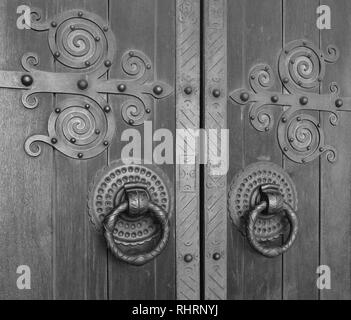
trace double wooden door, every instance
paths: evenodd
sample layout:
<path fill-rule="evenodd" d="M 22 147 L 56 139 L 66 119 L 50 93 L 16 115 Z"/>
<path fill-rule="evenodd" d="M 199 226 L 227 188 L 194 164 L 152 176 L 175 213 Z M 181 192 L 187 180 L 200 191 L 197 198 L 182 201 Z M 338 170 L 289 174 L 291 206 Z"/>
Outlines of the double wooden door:
<path fill-rule="evenodd" d="M 348 65 L 351 50 L 348 39 L 350 4 L 345 0 L 326 0 L 332 19 L 331 29 L 321 30 L 317 27 L 320 0 L 100 0 L 30 0 L 0 0 L 1 43 L 0 100 L 0 298 L 7 299 L 313 299 L 350 298 L 350 156 L 349 130 L 351 104 Z M 141 162 L 127 163 L 127 157 L 141 158 Z"/>

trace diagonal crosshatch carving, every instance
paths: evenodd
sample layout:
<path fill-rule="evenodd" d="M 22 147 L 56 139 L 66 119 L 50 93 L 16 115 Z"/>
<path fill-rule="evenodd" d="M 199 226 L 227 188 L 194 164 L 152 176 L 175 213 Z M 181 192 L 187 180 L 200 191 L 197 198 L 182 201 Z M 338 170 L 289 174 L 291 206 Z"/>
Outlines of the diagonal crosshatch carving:
<path fill-rule="evenodd" d="M 330 113 L 329 124 L 335 127 L 338 123 L 340 111 L 351 111 L 351 98 L 345 97 L 340 97 L 338 84 L 334 82 L 329 85 L 330 93 L 322 94 L 317 93 L 324 78 L 326 68 L 326 64 L 335 63 L 339 57 L 339 50 L 330 44 L 324 53 L 311 42 L 306 40 L 296 40 L 287 44 L 280 53 L 278 61 L 278 79 L 286 90 L 286 93 L 270 91 L 274 84 L 274 72 L 270 65 L 262 64 L 257 64 L 250 70 L 249 77 L 250 89 L 244 88 L 238 89 L 230 94 L 231 99 L 241 105 L 250 105 L 249 118 L 251 125 L 257 130 L 263 132 L 272 130 L 274 124 L 273 109 L 279 107 L 282 111 L 277 126 L 277 139 L 282 152 L 291 160 L 297 163 L 307 163 L 312 161 L 322 154 L 326 154 L 327 160 L 333 163 L 337 158 L 337 150 L 332 146 L 325 144 L 325 136 L 321 124 L 317 118 L 301 111 L 315 110 Z"/>
<path fill-rule="evenodd" d="M 31 14 L 32 18 L 31 29 L 40 32 L 47 32 L 49 48 L 55 60 L 68 70 L 64 72 L 50 72 L 39 69 L 39 56 L 35 53 L 25 53 L 21 60 L 24 71 L 0 71 L 0 88 L 23 90 L 22 101 L 23 106 L 31 110 L 39 106 L 39 101 L 36 95 L 40 93 L 46 93 L 67 94 L 76 96 L 61 101 L 51 115 L 48 121 L 48 135 L 34 135 L 28 138 L 25 144 L 25 151 L 29 156 L 38 157 L 41 153 L 40 142 L 47 144 L 69 157 L 76 159 L 89 159 L 101 154 L 111 143 L 115 130 L 114 107 L 109 105 L 104 95 L 109 94 L 126 96 L 126 101 L 120 106 L 121 115 L 125 122 L 132 126 L 142 125 L 152 112 L 152 99 L 164 99 L 171 94 L 173 90 L 171 86 L 161 81 L 155 80 L 153 66 L 150 59 L 141 51 L 132 49 L 125 52 L 120 61 L 121 67 L 126 77 L 125 79 L 111 79 L 107 80 L 103 78 L 113 65 L 117 47 L 115 37 L 107 24 L 97 15 L 79 9 L 67 11 L 47 21 L 42 21 L 40 9 L 32 9 Z"/>

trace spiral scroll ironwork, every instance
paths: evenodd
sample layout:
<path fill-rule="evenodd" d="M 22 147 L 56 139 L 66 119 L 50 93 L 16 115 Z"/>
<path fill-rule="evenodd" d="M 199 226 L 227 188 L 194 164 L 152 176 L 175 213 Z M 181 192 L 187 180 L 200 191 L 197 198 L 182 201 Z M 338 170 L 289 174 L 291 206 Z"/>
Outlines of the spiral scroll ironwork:
<path fill-rule="evenodd" d="M 302 111 L 313 110 L 330 112 L 329 123 L 335 127 L 339 121 L 338 112 L 343 105 L 343 101 L 339 96 L 339 86 L 334 82 L 330 84 L 330 94 L 319 95 L 320 84 L 325 75 L 326 63 L 334 63 L 339 57 L 338 49 L 334 46 L 328 46 L 324 53 L 312 43 L 306 40 L 296 40 L 287 44 L 280 53 L 278 64 L 278 76 L 283 87 L 288 92 L 284 93 L 273 90 L 275 79 L 273 71 L 267 64 L 258 64 L 251 69 L 249 75 L 250 91 L 244 88 L 236 90 L 231 94 L 231 98 L 240 105 L 250 105 L 249 118 L 252 126 L 259 131 L 270 131 L 274 125 L 274 107 L 280 107 L 281 113 L 277 128 L 279 145 L 284 154 L 293 161 L 300 163 L 310 162 L 322 154 L 326 154 L 327 160 L 331 162 L 335 161 L 337 157 L 336 150 L 331 146 L 325 144 L 324 132 L 318 120 L 310 114 L 306 114 Z M 288 107 L 285 111 L 282 107 Z"/>
<path fill-rule="evenodd" d="M 35 157 L 41 155 L 41 149 L 38 143 L 41 142 L 48 144 L 71 158 L 80 159 L 88 159 L 96 156 L 104 151 L 111 143 L 115 130 L 114 119 L 112 113 L 107 113 L 102 110 L 98 104 L 86 98 L 75 98 L 62 101 L 49 118 L 48 129 L 49 136 L 35 135 L 27 139 L 25 145 L 25 149 L 28 155 Z"/>

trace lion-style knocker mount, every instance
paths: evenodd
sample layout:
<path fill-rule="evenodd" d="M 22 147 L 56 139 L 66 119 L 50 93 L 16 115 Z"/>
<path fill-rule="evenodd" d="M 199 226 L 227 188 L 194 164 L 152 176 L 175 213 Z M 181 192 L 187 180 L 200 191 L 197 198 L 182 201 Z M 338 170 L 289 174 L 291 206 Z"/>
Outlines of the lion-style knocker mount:
<path fill-rule="evenodd" d="M 271 258 L 276 257 L 284 253 L 292 246 L 296 238 L 298 230 L 298 219 L 296 214 L 297 208 L 297 193 L 293 182 L 290 177 L 281 167 L 269 162 L 259 162 L 251 165 L 237 174 L 232 183 L 230 188 L 228 204 L 231 218 L 234 224 L 246 237 L 252 248 L 262 255 Z M 281 241 L 281 237 L 285 235 L 288 230 L 288 234 L 282 245 Z"/>
<path fill-rule="evenodd" d="M 25 53 L 22 59 L 22 65 L 25 71 L 0 71 L 0 88 L 6 88 L 23 90 L 22 103 L 28 110 L 38 107 L 39 101 L 35 95 L 39 93 L 47 93 L 66 94 L 77 96 L 60 101 L 54 108 L 48 122 L 48 135 L 36 135 L 29 137 L 25 143 L 25 150 L 28 155 L 35 157 L 40 155 L 41 149 L 37 142 L 46 143 L 67 156 L 76 159 L 89 159 L 101 154 L 110 144 L 115 132 L 114 106 L 109 105 L 105 97 L 107 94 L 122 95 L 129 98 L 120 106 L 122 118 L 130 125 L 134 126 L 143 124 L 152 111 L 152 99 L 162 99 L 171 94 L 172 89 L 168 84 L 154 79 L 154 74 L 152 62 L 143 52 L 136 50 L 129 50 L 122 55 L 121 62 L 121 68 L 126 75 L 126 79 L 105 79 L 104 77 L 113 65 L 117 47 L 115 37 L 108 25 L 97 15 L 81 10 L 73 10 L 67 11 L 47 21 L 41 21 L 40 11 L 32 9 L 32 18 L 31 29 L 37 31 L 47 31 L 49 48 L 56 62 L 62 66 L 62 72 L 47 72 L 39 69 L 39 56 L 34 53 Z"/>
<path fill-rule="evenodd" d="M 337 152 L 334 147 L 325 144 L 324 132 L 321 124 L 318 119 L 303 111 L 314 110 L 330 113 L 329 121 L 332 126 L 338 125 L 339 111 L 351 111 L 351 98 L 347 97 L 343 98 L 339 97 L 339 89 L 337 84 L 333 82 L 329 85 L 330 94 L 319 94 L 320 85 L 325 75 L 326 63 L 335 63 L 339 56 L 338 49 L 332 45 L 328 47 L 325 54 L 312 43 L 306 40 L 297 40 L 289 43 L 282 50 L 277 64 L 278 68 L 279 79 L 286 93 L 270 91 L 274 84 L 274 73 L 271 67 L 265 64 L 258 64 L 251 69 L 249 76 L 250 89 L 238 89 L 231 93 L 231 98 L 240 105 L 250 105 L 249 119 L 253 127 L 259 131 L 270 131 L 273 127 L 273 109 L 280 108 L 282 112 L 277 124 L 277 136 L 279 145 L 283 153 L 291 160 L 297 163 L 306 163 L 312 161 L 322 154 L 326 154 L 328 161 L 333 162 L 337 159 Z"/>
<path fill-rule="evenodd" d="M 170 233 L 170 221 L 173 201 L 170 182 L 163 172 L 153 166 L 125 165 L 120 161 L 116 161 L 106 168 L 98 172 L 90 189 L 89 196 L 89 211 L 90 219 L 95 228 L 104 235 L 109 249 L 116 258 L 128 264 L 138 266 L 146 264 L 160 255 L 167 245 Z"/>

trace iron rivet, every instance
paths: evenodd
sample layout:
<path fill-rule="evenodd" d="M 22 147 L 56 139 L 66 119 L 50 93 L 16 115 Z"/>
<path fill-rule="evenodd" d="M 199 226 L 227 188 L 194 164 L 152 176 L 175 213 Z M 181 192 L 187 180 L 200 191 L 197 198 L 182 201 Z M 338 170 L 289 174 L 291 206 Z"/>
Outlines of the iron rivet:
<path fill-rule="evenodd" d="M 149 64 L 147 64 L 146 68 L 149 69 L 151 69 L 151 65 Z"/>
<path fill-rule="evenodd" d="M 86 90 L 88 87 L 88 81 L 86 79 L 82 79 L 78 81 L 77 85 L 80 90 Z"/>
<path fill-rule="evenodd" d="M 318 82 L 322 82 L 322 78 L 320 77 L 318 77 Z"/>
<path fill-rule="evenodd" d="M 287 122 L 287 118 L 283 117 L 282 120 L 283 123 L 286 123 Z"/>
<path fill-rule="evenodd" d="M 312 149 L 311 148 L 310 146 L 307 146 L 307 149 L 308 151 Z"/>
<path fill-rule="evenodd" d="M 76 143 L 76 139 L 75 138 L 71 138 L 70 141 L 73 145 L 74 144 Z"/>
<path fill-rule="evenodd" d="M 250 96 L 249 95 L 247 92 L 243 92 L 242 94 L 241 92 L 240 98 L 243 102 L 247 102 L 248 101 Z"/>
<path fill-rule="evenodd" d="M 73 32 L 75 30 L 75 26 L 73 25 L 71 25 L 70 28 Z"/>
<path fill-rule="evenodd" d="M 54 55 L 56 58 L 60 57 L 60 51 L 59 53 L 58 51 L 54 53 Z"/>
<path fill-rule="evenodd" d="M 127 88 L 125 84 L 119 84 L 118 86 L 118 90 L 121 92 L 125 92 Z"/>
<path fill-rule="evenodd" d="M 283 81 L 283 83 L 287 84 L 289 81 L 289 79 L 288 78 L 284 78 Z"/>
<path fill-rule="evenodd" d="M 54 21 L 52 21 L 51 24 L 52 27 L 55 28 L 57 27 L 57 23 Z"/>
<path fill-rule="evenodd" d="M 146 109 L 146 113 L 150 114 L 151 113 L 151 109 Z"/>
<path fill-rule="evenodd" d="M 279 101 L 279 97 L 275 95 L 271 97 L 271 101 L 274 103 L 277 103 Z"/>
<path fill-rule="evenodd" d="M 301 160 L 302 163 L 306 163 L 306 160 L 304 159 Z"/>
<path fill-rule="evenodd" d="M 154 87 L 153 92 L 157 95 L 161 95 L 163 92 L 163 88 L 160 86 L 158 85 Z"/>
<path fill-rule="evenodd" d="M 251 115 L 253 116 L 250 116 L 250 120 L 253 120 L 251 121 L 255 120 L 255 116 Z"/>
<path fill-rule="evenodd" d="M 21 81 L 24 86 L 28 87 L 32 85 L 34 80 L 33 81 L 33 77 L 31 75 L 25 74 L 27 75 L 23 75 L 21 78 Z"/>
<path fill-rule="evenodd" d="M 134 120 L 130 119 L 132 120 L 129 120 L 129 124 L 132 125 L 134 125 L 135 121 L 134 123 Z"/>
<path fill-rule="evenodd" d="M 185 94 L 189 95 L 192 94 L 192 90 L 193 92 L 192 87 L 189 86 L 184 89 Z"/>
<path fill-rule="evenodd" d="M 295 62 L 292 58 L 290 61 L 291 64 L 294 64 Z"/>
<path fill-rule="evenodd" d="M 284 50 L 285 54 L 289 54 L 289 50 L 285 50 L 285 52 Z"/>
<path fill-rule="evenodd" d="M 83 16 L 83 12 L 79 11 L 78 14 L 79 17 L 82 17 Z"/>
<path fill-rule="evenodd" d="M 134 52 L 132 51 L 130 51 L 129 54 L 129 56 L 133 57 L 134 56 Z"/>
<path fill-rule="evenodd" d="M 85 64 L 86 66 L 90 66 L 91 65 L 90 61 L 86 61 Z"/>
<path fill-rule="evenodd" d="M 103 29 L 104 32 L 106 32 L 110 29 L 106 26 L 104 26 Z"/>
<path fill-rule="evenodd" d="M 61 111 L 61 109 L 57 108 L 55 109 L 55 113 L 59 114 Z"/>
<path fill-rule="evenodd" d="M 98 129 L 96 129 L 95 132 L 95 134 L 100 135 L 101 131 Z"/>
<path fill-rule="evenodd" d="M 294 138 L 289 138 L 289 141 L 290 143 L 294 142 Z"/>
<path fill-rule="evenodd" d="M 79 159 L 82 159 L 84 155 L 82 154 L 84 153 L 79 153 L 78 156 Z"/>
<path fill-rule="evenodd" d="M 98 36 L 96 36 L 95 39 L 95 41 L 99 42 L 100 41 L 100 37 Z"/>
<path fill-rule="evenodd" d="M 301 117 L 297 117 L 297 121 L 300 122 L 302 120 Z"/>
<path fill-rule="evenodd" d="M 109 113 L 111 110 L 110 105 L 109 107 L 108 105 L 104 107 L 104 111 L 107 113 Z"/>
<path fill-rule="evenodd" d="M 319 150 L 320 152 L 324 152 L 324 148 L 322 146 Z"/>
<path fill-rule="evenodd" d="M 265 127 L 265 131 L 268 132 L 269 131 L 269 127 Z"/>
<path fill-rule="evenodd" d="M 216 261 L 220 260 L 221 259 L 221 255 L 218 253 L 214 253 L 213 255 L 213 259 Z"/>
<path fill-rule="evenodd" d="M 212 91 L 212 95 L 216 98 L 219 98 L 221 94 L 220 90 L 219 89 L 215 89 Z"/>
<path fill-rule="evenodd" d="M 251 75 L 250 77 L 253 81 L 255 79 L 255 75 Z"/>
<path fill-rule="evenodd" d="M 337 99 L 335 102 L 336 107 L 339 108 L 343 106 L 343 100 L 341 99 Z"/>
<path fill-rule="evenodd" d="M 90 109 L 91 106 L 88 104 L 86 104 L 85 107 L 86 109 Z"/>
<path fill-rule="evenodd" d="M 108 141 L 104 141 L 103 145 L 104 143 L 104 146 L 108 146 L 109 144 L 109 142 Z"/>
<path fill-rule="evenodd" d="M 283 149 L 286 153 L 288 150 L 288 148 L 286 147 Z"/>
<path fill-rule="evenodd" d="M 106 60 L 105 63 L 104 63 L 107 68 L 111 67 L 112 63 L 110 60 Z"/>
<path fill-rule="evenodd" d="M 184 257 L 184 261 L 187 263 L 189 263 L 193 261 L 193 256 L 190 254 L 186 254 Z"/>
<path fill-rule="evenodd" d="M 304 96 L 299 99 L 301 100 L 299 100 L 301 105 L 307 105 L 309 100 L 308 99 L 306 96 Z"/>
<path fill-rule="evenodd" d="M 52 144 L 57 144 L 58 140 L 56 138 L 52 138 L 51 140 Z"/>
<path fill-rule="evenodd" d="M 267 66 L 263 69 L 267 72 L 269 71 L 269 67 Z"/>
<path fill-rule="evenodd" d="M 305 47 L 307 43 L 308 42 L 304 41 L 302 43 Z"/>
<path fill-rule="evenodd" d="M 320 128 L 321 126 L 320 122 L 319 124 L 318 122 L 317 127 Z"/>

